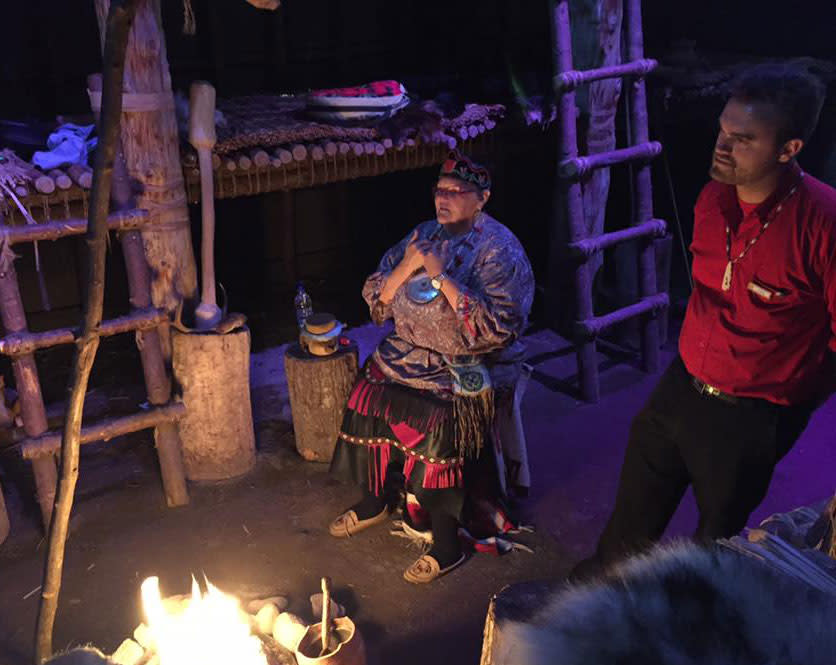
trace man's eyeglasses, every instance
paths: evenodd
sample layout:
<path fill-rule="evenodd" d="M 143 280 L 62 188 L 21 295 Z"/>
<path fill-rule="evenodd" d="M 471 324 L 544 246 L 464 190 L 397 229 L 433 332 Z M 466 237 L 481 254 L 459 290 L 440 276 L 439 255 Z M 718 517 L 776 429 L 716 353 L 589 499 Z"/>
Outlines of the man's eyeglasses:
<path fill-rule="evenodd" d="M 433 196 L 437 198 L 456 198 L 463 195 L 471 193 L 476 193 L 477 190 L 473 189 L 459 189 L 445 188 L 434 186 L 432 189 Z"/>

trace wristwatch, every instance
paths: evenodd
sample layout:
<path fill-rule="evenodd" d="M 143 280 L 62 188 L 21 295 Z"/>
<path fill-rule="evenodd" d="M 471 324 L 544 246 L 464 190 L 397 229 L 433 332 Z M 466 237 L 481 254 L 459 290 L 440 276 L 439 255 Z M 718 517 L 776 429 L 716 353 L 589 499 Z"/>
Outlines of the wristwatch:
<path fill-rule="evenodd" d="M 443 272 L 435 277 L 431 278 L 431 284 L 433 288 L 440 291 L 445 280 L 447 276 Z"/>

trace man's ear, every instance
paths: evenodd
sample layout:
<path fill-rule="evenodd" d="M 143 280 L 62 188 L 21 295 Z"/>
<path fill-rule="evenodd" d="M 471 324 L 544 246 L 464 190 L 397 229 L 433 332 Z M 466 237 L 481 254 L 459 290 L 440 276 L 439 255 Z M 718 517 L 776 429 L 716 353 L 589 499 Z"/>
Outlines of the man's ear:
<path fill-rule="evenodd" d="M 488 189 L 481 191 L 481 201 L 483 205 L 487 203 L 490 197 L 491 191 Z"/>
<path fill-rule="evenodd" d="M 792 139 L 784 143 L 779 152 L 779 162 L 786 163 L 795 158 L 802 148 L 804 144 L 803 139 Z"/>

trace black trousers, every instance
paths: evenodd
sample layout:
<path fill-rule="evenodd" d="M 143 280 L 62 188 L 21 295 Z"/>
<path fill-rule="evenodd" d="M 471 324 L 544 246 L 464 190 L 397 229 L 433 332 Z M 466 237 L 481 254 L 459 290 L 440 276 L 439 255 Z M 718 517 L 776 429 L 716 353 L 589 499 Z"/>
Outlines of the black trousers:
<path fill-rule="evenodd" d="M 739 405 L 697 392 L 681 359 L 677 357 L 664 374 L 646 405 L 633 421 L 618 488 L 614 510 L 599 541 L 595 557 L 579 566 L 580 570 L 606 566 L 625 556 L 645 549 L 661 537 L 688 486 L 692 484 L 699 511 L 699 521 L 695 536 L 701 543 L 735 535 L 743 529 L 750 515 L 766 495 L 775 465 L 791 448 L 806 426 L 816 405 L 780 406 L 761 400 L 743 400 Z"/>

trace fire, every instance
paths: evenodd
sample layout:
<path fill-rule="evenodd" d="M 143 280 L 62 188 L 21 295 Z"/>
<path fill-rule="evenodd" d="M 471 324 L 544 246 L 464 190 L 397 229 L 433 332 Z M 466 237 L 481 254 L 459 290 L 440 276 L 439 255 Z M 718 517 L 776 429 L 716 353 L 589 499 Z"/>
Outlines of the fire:
<path fill-rule="evenodd" d="M 241 608 L 236 598 L 221 591 L 207 581 L 207 592 L 202 593 L 195 579 L 192 579 L 191 598 L 186 600 L 179 609 L 173 609 L 165 606 L 161 596 L 158 577 L 148 577 L 141 585 L 142 602 L 151 638 L 161 665 L 186 665 L 194 662 L 203 665 L 267 665 L 267 660 L 258 637 L 252 634 L 248 616 Z"/>

